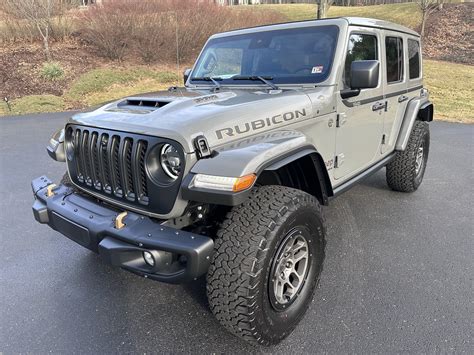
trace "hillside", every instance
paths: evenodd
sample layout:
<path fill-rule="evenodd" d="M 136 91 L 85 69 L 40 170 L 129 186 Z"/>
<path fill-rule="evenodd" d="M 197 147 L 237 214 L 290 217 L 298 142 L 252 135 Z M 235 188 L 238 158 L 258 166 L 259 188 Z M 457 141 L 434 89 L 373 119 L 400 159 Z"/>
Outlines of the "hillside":
<path fill-rule="evenodd" d="M 424 41 L 424 48 L 425 56 L 430 58 L 474 65 L 474 3 L 467 3 L 463 4 L 445 4 L 443 11 L 437 11 L 432 14 L 427 23 L 426 32 L 426 37 Z"/>
<path fill-rule="evenodd" d="M 419 24 L 421 15 L 417 6 L 415 3 L 402 3 L 400 4 L 394 4 L 367 6 L 353 6 L 349 7 L 335 6 L 331 6 L 329 10 L 328 17 L 352 16 L 361 17 L 368 17 L 395 22 L 411 28 L 416 28 Z M 316 12 L 316 5 L 310 4 L 290 4 L 286 5 L 259 5 L 260 10 L 269 9 L 280 12 L 290 21 L 296 21 L 314 19 Z"/>
<path fill-rule="evenodd" d="M 426 36 L 424 42 L 424 53 L 426 58 L 450 61 L 474 65 L 474 2 L 458 4 L 444 4 L 443 11 L 435 11 L 428 19 L 426 26 Z M 421 13 L 416 3 L 403 3 L 382 5 L 349 7 L 335 6 L 330 7 L 328 17 L 352 16 L 361 17 L 367 17 L 385 20 L 400 24 L 418 31 L 421 23 Z M 287 5 L 259 5 L 260 10 L 270 9 L 281 13 L 290 21 L 296 21 L 314 19 L 316 11 L 316 5 L 310 4 L 291 4 Z"/>

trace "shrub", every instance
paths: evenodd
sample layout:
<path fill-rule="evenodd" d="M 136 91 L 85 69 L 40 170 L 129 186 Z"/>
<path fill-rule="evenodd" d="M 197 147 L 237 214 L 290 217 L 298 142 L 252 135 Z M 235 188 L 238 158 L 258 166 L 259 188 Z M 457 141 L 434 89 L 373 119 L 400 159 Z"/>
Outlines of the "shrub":
<path fill-rule="evenodd" d="M 189 62 L 193 60 L 209 36 L 214 33 L 232 29 L 271 23 L 280 21 L 284 18 L 281 14 L 271 11 L 252 11 L 247 9 L 235 10 L 229 7 L 220 6 L 210 2 L 195 0 L 182 0 L 178 1 L 166 0 L 104 0 L 103 5 L 91 6 L 80 19 L 79 27 L 82 38 L 96 48 L 100 54 L 110 59 L 121 60 L 128 54 L 136 54 L 146 63 L 161 61 L 168 62 Z"/>
<path fill-rule="evenodd" d="M 50 80 L 57 80 L 63 77 L 64 75 L 64 70 L 60 64 L 56 62 L 47 62 L 43 64 L 40 74 L 42 78 Z"/>
<path fill-rule="evenodd" d="M 131 9 L 141 7 L 139 2 L 132 3 L 132 1 L 107 1 L 103 5 L 91 6 L 80 18 L 79 32 L 83 39 L 98 50 L 98 54 L 112 60 L 122 60 L 130 43 L 130 37 L 133 33 L 134 25 L 133 18 L 130 14 Z"/>

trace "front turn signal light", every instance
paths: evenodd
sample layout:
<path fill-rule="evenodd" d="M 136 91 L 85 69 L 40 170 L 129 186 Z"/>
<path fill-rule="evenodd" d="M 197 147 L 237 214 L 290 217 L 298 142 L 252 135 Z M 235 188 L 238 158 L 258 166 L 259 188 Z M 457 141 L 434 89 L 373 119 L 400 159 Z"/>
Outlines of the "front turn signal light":
<path fill-rule="evenodd" d="M 251 187 L 254 183 L 256 179 L 256 175 L 254 174 L 250 174 L 242 177 L 237 178 L 233 186 L 233 191 L 235 192 L 239 192 L 247 189 Z"/>
<path fill-rule="evenodd" d="M 257 177 L 256 174 L 251 174 L 236 178 L 237 177 L 230 177 L 218 176 L 202 174 L 197 174 L 193 179 L 191 186 L 196 188 L 200 188 L 214 190 L 234 192 L 239 192 L 247 189 L 251 187 L 254 183 Z"/>

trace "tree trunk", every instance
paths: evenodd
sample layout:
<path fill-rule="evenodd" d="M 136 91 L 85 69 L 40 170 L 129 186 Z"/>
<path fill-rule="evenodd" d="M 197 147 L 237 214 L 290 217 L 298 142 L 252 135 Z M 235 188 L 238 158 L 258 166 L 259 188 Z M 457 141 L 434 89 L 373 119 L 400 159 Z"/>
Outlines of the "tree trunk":
<path fill-rule="evenodd" d="M 422 14 L 421 31 L 421 37 L 424 37 L 425 30 L 426 18 L 427 12 L 426 10 L 422 10 Z"/>
<path fill-rule="evenodd" d="M 52 60 L 49 44 L 49 24 L 46 24 L 44 32 L 41 27 L 41 25 L 37 21 L 36 26 L 43 40 L 43 47 L 45 52 L 46 58 L 48 62 Z"/>
<path fill-rule="evenodd" d="M 318 3 L 317 14 L 317 18 L 320 19 L 321 19 L 326 17 L 327 7 L 327 0 L 319 0 Z"/>

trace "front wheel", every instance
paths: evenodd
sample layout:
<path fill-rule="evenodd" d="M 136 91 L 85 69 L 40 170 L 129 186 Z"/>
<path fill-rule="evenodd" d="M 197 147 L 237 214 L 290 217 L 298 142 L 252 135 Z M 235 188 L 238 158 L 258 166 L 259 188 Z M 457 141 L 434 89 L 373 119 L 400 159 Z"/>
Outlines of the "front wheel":
<path fill-rule="evenodd" d="M 264 186 L 255 189 L 248 200 L 230 211 L 218 233 L 215 243 L 216 249 L 208 274 L 208 284 L 207 288 L 210 307 L 218 320 L 229 330 L 236 335 L 252 343 L 267 345 L 278 343 L 291 333 L 303 316 L 311 301 L 322 270 L 324 257 L 325 233 L 321 208 L 315 197 L 298 190 L 277 186 Z"/>

